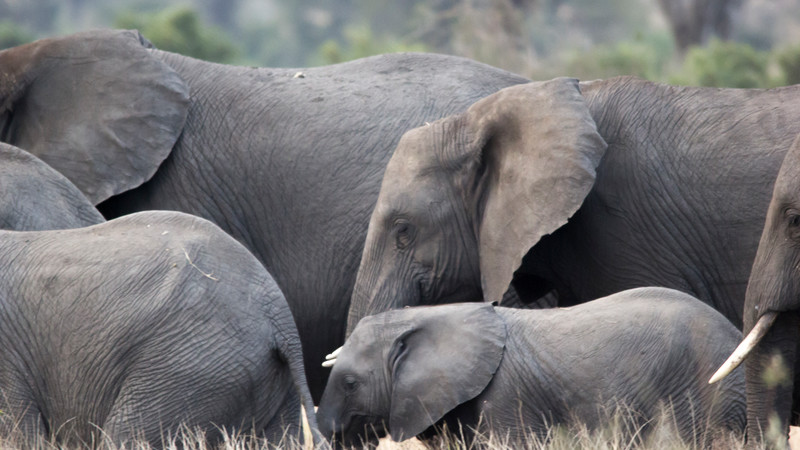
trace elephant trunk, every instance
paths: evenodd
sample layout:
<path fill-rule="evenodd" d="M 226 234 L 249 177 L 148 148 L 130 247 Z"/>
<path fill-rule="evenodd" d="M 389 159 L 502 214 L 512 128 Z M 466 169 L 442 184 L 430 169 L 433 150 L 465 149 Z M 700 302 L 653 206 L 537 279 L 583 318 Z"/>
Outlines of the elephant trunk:
<path fill-rule="evenodd" d="M 745 362 L 745 370 L 748 423 L 747 430 L 749 440 L 757 440 L 761 437 L 776 439 L 786 439 L 793 405 L 794 378 L 799 324 L 797 312 L 785 312 L 778 314 L 773 324 L 760 341 L 753 349 Z M 765 435 L 770 430 L 778 430 L 782 434 L 775 436 Z"/>

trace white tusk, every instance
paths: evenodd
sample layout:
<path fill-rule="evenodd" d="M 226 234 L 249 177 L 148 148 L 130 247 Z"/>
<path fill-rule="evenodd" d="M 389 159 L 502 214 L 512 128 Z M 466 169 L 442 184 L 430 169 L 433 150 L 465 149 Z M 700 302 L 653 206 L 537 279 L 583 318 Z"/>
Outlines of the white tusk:
<path fill-rule="evenodd" d="M 709 380 L 710 385 L 724 378 L 728 375 L 745 360 L 748 355 L 764 336 L 767 332 L 778 316 L 778 312 L 768 312 L 761 316 L 756 324 L 750 332 L 722 365 Z"/>
<path fill-rule="evenodd" d="M 336 361 L 335 357 L 334 359 L 329 359 L 325 361 L 322 363 L 322 367 L 332 367 Z"/>
<path fill-rule="evenodd" d="M 335 350 L 331 353 L 327 355 L 326 356 L 326 360 L 329 360 L 337 358 L 343 347 L 344 346 L 341 346 Z"/>

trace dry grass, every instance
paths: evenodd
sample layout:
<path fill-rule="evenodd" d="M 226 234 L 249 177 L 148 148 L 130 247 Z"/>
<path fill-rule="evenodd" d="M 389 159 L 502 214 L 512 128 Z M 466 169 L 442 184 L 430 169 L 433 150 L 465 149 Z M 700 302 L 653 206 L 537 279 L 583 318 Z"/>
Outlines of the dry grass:
<path fill-rule="evenodd" d="M 448 433 L 434 441 L 423 443 L 415 439 L 396 444 L 383 438 L 377 448 L 381 450 L 460 449 L 466 450 L 489 449 L 571 450 L 576 449 L 615 450 L 654 450 L 658 449 L 691 450 L 705 448 L 695 443 L 682 441 L 670 425 L 658 424 L 644 437 L 637 427 L 629 422 L 627 417 L 620 415 L 612 418 L 603 428 L 593 430 L 585 426 L 563 427 L 552 427 L 546 437 L 529 436 L 521 441 L 513 441 L 500 431 L 490 435 L 479 436 L 472 442 L 468 442 L 457 433 Z M 250 436 L 226 433 L 223 442 L 213 446 L 206 443 L 202 432 L 184 429 L 179 432 L 177 437 L 166 441 L 164 449 L 209 450 L 259 450 L 276 449 L 305 450 L 311 448 L 309 444 L 303 445 L 298 437 L 286 436 L 278 442 L 270 442 Z M 55 450 L 63 447 L 41 440 L 27 441 L 17 432 L 9 436 L 0 436 L 0 450 L 26 448 L 36 450 Z M 742 437 L 730 432 L 717 437 L 712 444 L 711 449 L 745 449 Z M 149 450 L 153 447 L 143 442 L 118 446 L 105 442 L 99 448 L 111 450 Z M 781 448 L 780 442 L 773 442 L 771 448 Z M 69 448 L 88 448 L 85 446 L 75 446 Z"/>

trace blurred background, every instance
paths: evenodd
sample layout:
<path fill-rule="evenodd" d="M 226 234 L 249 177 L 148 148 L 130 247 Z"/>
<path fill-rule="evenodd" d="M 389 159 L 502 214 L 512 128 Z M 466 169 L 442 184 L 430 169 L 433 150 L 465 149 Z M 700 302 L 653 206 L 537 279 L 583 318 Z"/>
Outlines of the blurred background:
<path fill-rule="evenodd" d="M 159 48 L 217 62 L 252 66 L 297 67 L 330 64 L 380 53 L 403 51 L 427 51 L 465 56 L 536 79 L 570 75 L 585 80 L 627 74 L 674 84 L 743 87 L 766 87 L 800 83 L 800 0 L 328 0 L 0 0 L 0 49 L 44 37 L 61 35 L 96 27 L 136 28 Z"/>

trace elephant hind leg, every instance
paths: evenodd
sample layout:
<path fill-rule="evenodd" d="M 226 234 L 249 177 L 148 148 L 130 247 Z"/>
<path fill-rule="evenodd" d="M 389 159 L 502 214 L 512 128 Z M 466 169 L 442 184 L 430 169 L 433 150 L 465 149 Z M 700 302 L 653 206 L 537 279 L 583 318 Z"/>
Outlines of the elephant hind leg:
<path fill-rule="evenodd" d="M 49 424 L 36 404 L 29 395 L 8 388 L 7 383 L 5 388 L 0 391 L 0 447 L 44 447 L 43 442 L 49 440 L 51 436 Z"/>

